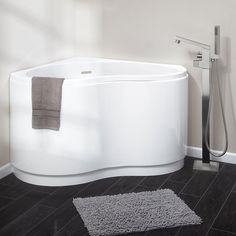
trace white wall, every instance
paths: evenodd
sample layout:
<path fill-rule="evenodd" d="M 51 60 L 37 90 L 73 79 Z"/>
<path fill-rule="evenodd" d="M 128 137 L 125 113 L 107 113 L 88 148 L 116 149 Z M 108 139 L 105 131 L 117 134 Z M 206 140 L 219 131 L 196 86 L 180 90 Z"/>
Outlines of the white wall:
<path fill-rule="evenodd" d="M 222 80 L 222 86 L 224 90 L 224 101 L 229 129 L 230 151 L 236 153 L 236 113 L 236 43 L 236 18 L 235 14 L 236 4 L 235 0 L 210 0 L 206 1 L 182 0 L 177 1 L 169 0 L 33 0 L 0 0 L 0 30 L 1 34 L 0 41 L 0 167 L 9 161 L 9 114 L 8 81 L 9 73 L 16 70 L 71 56 L 90 56 L 116 58 L 167 63 L 182 64 L 188 68 L 190 76 L 189 91 L 189 145 L 196 146 L 201 146 L 201 75 L 199 70 L 192 67 L 192 59 L 198 49 L 182 45 L 176 45 L 173 37 L 177 34 L 207 43 L 213 43 L 213 27 L 217 24 L 221 25 L 222 37 L 222 59 L 220 65 L 220 73 Z M 220 148 L 224 140 L 221 120 L 216 97 L 214 109 L 214 148 Z"/>
<path fill-rule="evenodd" d="M 0 0 L 0 93 L 0 167 L 9 161 L 9 107 L 8 80 L 10 72 L 21 69 L 72 56 L 101 56 L 99 49 L 101 33 L 100 18 L 100 6 L 88 1 L 64 0 L 22 0 L 18 1 L 14 0 Z"/>

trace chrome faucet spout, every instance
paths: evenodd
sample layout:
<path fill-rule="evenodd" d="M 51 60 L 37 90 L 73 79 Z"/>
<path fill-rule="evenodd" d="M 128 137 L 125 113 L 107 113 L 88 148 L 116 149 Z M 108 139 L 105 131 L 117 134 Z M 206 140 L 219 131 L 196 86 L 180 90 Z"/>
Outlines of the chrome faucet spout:
<path fill-rule="evenodd" d="M 193 61 L 193 65 L 194 67 L 198 67 L 204 69 L 209 69 L 210 67 L 209 60 L 210 62 L 210 45 L 209 45 L 196 41 L 186 38 L 185 38 L 181 36 L 175 36 L 175 42 L 178 44 L 183 43 L 187 44 L 200 48 L 200 53 L 197 54 L 195 59 Z"/>
<path fill-rule="evenodd" d="M 182 43 L 181 42 L 192 45 L 197 47 L 201 47 L 199 48 L 210 50 L 210 45 L 209 45 L 199 42 L 186 38 L 185 38 L 181 36 L 175 36 L 175 42 L 178 44 Z"/>

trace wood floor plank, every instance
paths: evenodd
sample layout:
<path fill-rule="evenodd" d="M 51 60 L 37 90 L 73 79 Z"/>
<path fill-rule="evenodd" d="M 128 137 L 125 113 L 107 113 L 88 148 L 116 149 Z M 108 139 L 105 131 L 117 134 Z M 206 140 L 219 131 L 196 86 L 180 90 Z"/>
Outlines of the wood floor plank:
<path fill-rule="evenodd" d="M 21 197 L 27 193 L 33 190 L 34 188 L 34 186 L 23 182 L 21 182 L 13 186 L 8 186 L 10 187 L 1 192 L 1 196 L 7 197 L 13 199 L 17 199 Z"/>
<path fill-rule="evenodd" d="M 1 179 L 0 180 L 0 184 L 3 184 L 12 186 L 16 184 L 22 183 L 23 182 L 16 177 L 15 176 L 14 174 L 11 174 Z"/>
<path fill-rule="evenodd" d="M 69 200 L 63 204 L 64 205 L 58 208 L 43 221 L 29 232 L 25 235 L 28 236 L 51 236 L 62 229 L 76 214 L 78 214 L 71 200 Z"/>
<path fill-rule="evenodd" d="M 42 192 L 32 191 L 15 201 L 6 208 L 5 208 L 1 211 L 0 212 L 0 229 L 1 229 L 12 221 L 16 219 L 18 217 L 23 214 L 31 208 L 40 201 L 47 196 L 47 194 Z"/>
<path fill-rule="evenodd" d="M 0 185 L 0 196 L 5 197 L 5 194 L 4 193 L 9 190 L 12 186 L 1 184 Z"/>
<path fill-rule="evenodd" d="M 6 180 L 3 184 L 0 184 L 0 196 L 1 196 L 13 199 L 17 199 L 19 198 L 30 191 L 36 190 L 37 191 L 41 191 L 47 193 L 51 193 L 59 189 L 58 187 L 54 187 L 42 186 L 34 185 L 23 182 L 19 180 L 15 181 L 14 179 L 14 183 L 16 184 L 11 185 L 10 186 Z M 14 176 L 13 178 L 15 178 Z"/>
<path fill-rule="evenodd" d="M 120 178 L 114 177 L 112 178 L 108 178 L 100 180 L 95 181 L 90 184 L 92 185 L 90 185 L 82 191 L 75 195 L 74 198 L 79 197 L 90 197 L 95 196 L 104 195 L 106 190 L 110 188 L 110 187 L 118 182 Z"/>
<path fill-rule="evenodd" d="M 195 209 L 194 208 L 200 199 L 200 198 L 195 196 L 189 195 L 184 194 L 180 193 L 179 196 L 191 209 Z"/>
<path fill-rule="evenodd" d="M 213 228 L 220 229 L 218 230 L 228 231 L 236 234 L 236 193 L 232 192 L 226 202 L 223 208 L 217 218 L 213 226 Z"/>
<path fill-rule="evenodd" d="M 153 189 L 153 191 L 158 189 L 167 179 L 171 174 L 166 174 L 164 175 L 150 176 L 144 179 L 144 181 L 142 181 L 139 185 L 144 187 L 150 191 L 152 191 Z"/>
<path fill-rule="evenodd" d="M 188 226 L 184 227 L 179 231 L 178 235 L 185 236 L 193 235 L 197 236 L 201 236 L 206 235 L 210 228 L 215 218 L 220 210 L 222 205 L 227 198 L 233 187 L 234 183 L 236 179 L 236 166 L 228 164 L 226 163 L 214 181 L 211 185 L 208 190 L 202 198 L 197 205 L 195 209 L 196 214 L 203 218 L 203 222 L 200 226 Z"/>
<path fill-rule="evenodd" d="M 163 184 L 160 188 L 163 189 L 170 189 L 174 191 L 175 193 L 176 194 L 177 194 L 184 188 L 185 184 L 183 183 L 173 182 L 170 180 L 169 180 Z"/>
<path fill-rule="evenodd" d="M 214 229 L 211 229 L 209 233 L 208 232 L 207 236 L 236 236 L 236 234 L 230 233 L 231 232 L 226 232 Z"/>
<path fill-rule="evenodd" d="M 186 157 L 185 160 L 184 167 L 178 171 L 173 173 L 171 176 L 170 180 L 176 182 L 187 183 L 191 177 L 195 174 L 195 172 L 192 167 L 193 167 L 193 165 L 194 159 L 192 158 Z"/>
<path fill-rule="evenodd" d="M 136 187 L 137 186 L 144 181 L 145 177 L 139 176 L 128 176 L 126 177 L 122 177 L 114 184 L 109 188 L 106 190 L 104 194 L 109 194 L 107 195 L 113 194 L 111 195 L 122 193 L 128 193 L 133 191 Z"/>
<path fill-rule="evenodd" d="M 4 208 L 8 206 L 9 204 L 13 202 L 13 199 L 11 199 L 4 197 L 0 197 L 0 211 Z"/>
<path fill-rule="evenodd" d="M 146 233 L 145 236 L 175 236 L 179 229 L 179 227 L 174 227 L 176 228 L 169 228 L 152 230 Z"/>
<path fill-rule="evenodd" d="M 37 225 L 48 216 L 56 209 L 52 208 L 49 208 L 49 207 L 38 204 L 37 205 L 29 210 L 24 214 L 21 215 L 9 224 L 8 224 L 0 231 L 0 235 L 3 236 L 21 236 L 25 235 L 25 233 L 29 231 Z"/>
<path fill-rule="evenodd" d="M 75 217 L 74 216 L 65 227 L 54 235 L 55 236 L 76 236 L 80 235 L 81 236 L 88 235 L 88 231 L 87 230 L 84 226 L 84 223 L 78 213 Z"/>
<path fill-rule="evenodd" d="M 235 192 L 236 192 L 236 181 L 234 187 L 232 191 Z"/>
<path fill-rule="evenodd" d="M 59 207 L 66 201 L 73 198 L 75 194 L 87 187 L 90 184 L 86 184 L 84 185 L 79 185 L 62 187 L 57 190 L 51 194 L 41 202 L 41 204 L 46 206 L 55 208 Z"/>
<path fill-rule="evenodd" d="M 40 186 L 36 185 L 38 186 L 35 185 L 33 188 L 34 190 L 43 192 L 48 193 L 52 193 L 58 190 L 60 187 L 45 186 Z"/>
<path fill-rule="evenodd" d="M 216 174 L 215 172 L 201 171 L 197 171 L 196 174 L 195 174 L 184 188 L 182 192 L 183 193 L 192 195 L 200 197 L 202 196 L 212 182 L 216 176 Z"/>

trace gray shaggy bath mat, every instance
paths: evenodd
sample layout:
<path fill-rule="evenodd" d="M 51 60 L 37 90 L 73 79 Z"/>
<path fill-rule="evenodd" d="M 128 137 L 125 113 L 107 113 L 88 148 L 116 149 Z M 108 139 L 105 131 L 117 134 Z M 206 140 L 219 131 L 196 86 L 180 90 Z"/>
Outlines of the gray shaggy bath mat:
<path fill-rule="evenodd" d="M 154 229 L 163 228 L 175 227 L 179 226 L 200 224 L 202 222 L 201 218 L 196 215 L 172 190 L 166 189 L 160 190 L 135 193 L 122 194 L 107 196 L 102 196 L 83 198 L 77 198 L 73 200 L 73 202 L 91 236 L 108 235 L 113 235 L 134 232 L 146 231 Z"/>

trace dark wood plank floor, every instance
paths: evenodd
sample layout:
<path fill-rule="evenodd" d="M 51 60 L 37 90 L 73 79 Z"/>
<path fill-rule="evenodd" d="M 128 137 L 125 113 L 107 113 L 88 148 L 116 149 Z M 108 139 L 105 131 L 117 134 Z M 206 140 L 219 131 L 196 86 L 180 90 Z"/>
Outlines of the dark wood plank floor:
<path fill-rule="evenodd" d="M 138 233 L 125 234 L 131 236 L 185 236 L 202 236 L 206 235 L 213 236 L 236 236 L 236 165 L 226 164 L 221 164 L 219 173 L 195 171 L 192 170 L 193 158 L 187 157 L 185 160 L 185 167 L 179 171 L 171 174 L 147 177 L 118 177 L 95 181 L 87 184 L 63 187 L 47 187 L 30 185 L 19 180 L 12 174 L 0 180 L 0 236 L 21 236 L 25 235 L 30 236 L 49 236 L 53 235 L 58 236 L 82 236 L 89 235 L 80 217 L 72 203 L 73 197 L 83 197 L 143 191 L 170 188 L 181 198 L 203 219 L 204 223 L 198 226 L 188 226 L 169 229 L 161 229 Z"/>

